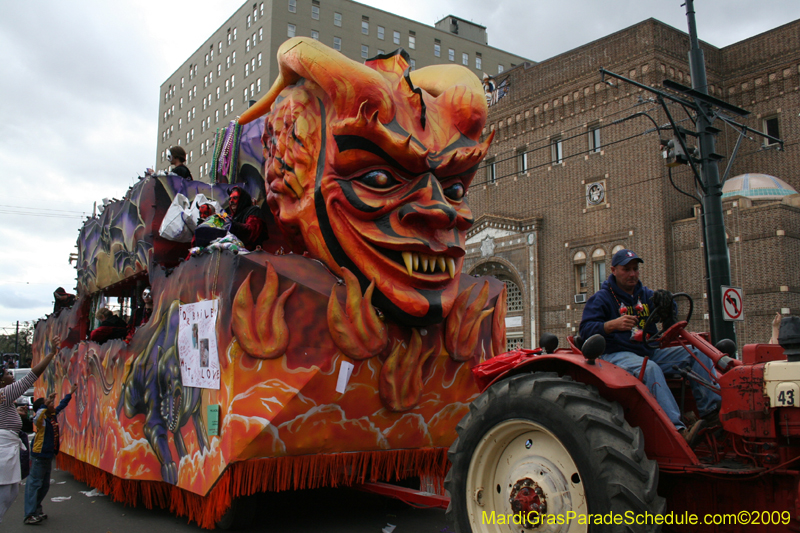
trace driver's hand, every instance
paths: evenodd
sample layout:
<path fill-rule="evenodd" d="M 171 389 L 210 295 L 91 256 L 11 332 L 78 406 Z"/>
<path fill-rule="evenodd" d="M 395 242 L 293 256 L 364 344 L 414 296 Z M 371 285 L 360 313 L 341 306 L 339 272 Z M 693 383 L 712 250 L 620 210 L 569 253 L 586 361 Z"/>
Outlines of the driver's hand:
<path fill-rule="evenodd" d="M 614 331 L 629 331 L 635 327 L 638 322 L 638 317 L 631 315 L 623 315 L 615 319 L 609 321 L 604 324 L 604 328 L 607 333 L 610 333 Z"/>

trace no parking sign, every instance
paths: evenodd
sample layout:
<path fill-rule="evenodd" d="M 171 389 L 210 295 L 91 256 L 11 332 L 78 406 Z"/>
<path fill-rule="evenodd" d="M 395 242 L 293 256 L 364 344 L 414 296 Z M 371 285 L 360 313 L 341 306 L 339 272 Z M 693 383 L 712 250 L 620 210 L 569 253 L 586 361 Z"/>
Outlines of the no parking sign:
<path fill-rule="evenodd" d="M 738 287 L 730 287 L 722 286 L 723 319 L 726 321 L 744 321 L 743 310 L 743 305 L 742 288 Z"/>

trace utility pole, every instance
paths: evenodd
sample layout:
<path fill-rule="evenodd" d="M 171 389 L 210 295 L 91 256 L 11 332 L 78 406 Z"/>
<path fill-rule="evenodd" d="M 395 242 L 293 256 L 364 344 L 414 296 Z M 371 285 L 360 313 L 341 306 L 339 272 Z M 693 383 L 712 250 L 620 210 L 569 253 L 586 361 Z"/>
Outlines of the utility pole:
<path fill-rule="evenodd" d="M 19 322 L 17 319 L 16 325 L 15 344 L 15 353 L 19 353 L 18 347 L 19 335 Z"/>
<path fill-rule="evenodd" d="M 728 114 L 747 117 L 749 112 L 708 94 L 704 56 L 697 37 L 693 0 L 685 0 L 690 40 L 689 60 L 692 83 L 692 87 L 687 87 L 668 79 L 663 80 L 663 86 L 685 96 L 677 96 L 648 86 L 601 68 L 602 80 L 610 76 L 655 94 L 672 128 L 657 127 L 657 130 L 671 129 L 675 138 L 670 141 L 661 141 L 674 160 L 667 165 L 685 164 L 690 165 L 700 199 L 675 187 L 679 191 L 700 201 L 703 212 L 701 218 L 704 242 L 704 255 L 708 278 L 707 283 L 707 294 L 711 339 L 714 344 L 726 339 L 737 342 L 733 322 L 724 320 L 722 287 L 731 284 L 730 261 L 722 207 L 722 187 L 724 179 L 720 179 L 718 162 L 724 158 L 715 152 L 715 136 L 721 131 L 712 124 L 718 119 L 740 132 L 737 143 L 729 157 L 725 175 L 727 177 L 742 141 L 749 133 L 765 138 L 779 145 L 779 150 L 783 151 L 783 141 L 735 121 Z M 685 110 L 693 111 L 692 117 L 696 131 L 692 132 L 678 125 L 670 111 L 666 101 L 677 103 Z M 699 158 L 686 144 L 686 135 L 696 136 L 699 147 Z"/>
<path fill-rule="evenodd" d="M 736 337 L 733 321 L 724 321 L 722 286 L 731 286 L 730 258 L 727 244 L 722 205 L 722 184 L 717 163 L 722 157 L 715 152 L 715 135 L 720 131 L 711 125 L 714 115 L 712 109 L 707 100 L 695 98 L 697 114 L 696 129 L 700 152 L 700 170 L 705 190 L 703 197 L 703 214 L 704 242 L 708 273 L 708 299 L 712 342 L 716 343 L 723 339 L 729 339 L 735 342 Z M 700 47 L 697 33 L 693 0 L 685 0 L 691 48 L 688 55 L 693 91 L 708 95 L 706 71 L 703 51 Z"/>

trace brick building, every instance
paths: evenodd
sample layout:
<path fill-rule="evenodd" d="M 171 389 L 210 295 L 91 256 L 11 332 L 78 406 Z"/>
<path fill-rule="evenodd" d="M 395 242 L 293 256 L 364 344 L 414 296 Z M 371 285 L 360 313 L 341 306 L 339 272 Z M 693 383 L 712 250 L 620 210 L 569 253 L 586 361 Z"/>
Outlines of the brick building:
<path fill-rule="evenodd" d="M 656 128 L 670 123 L 652 94 L 616 80 L 612 85 L 601 82 L 600 67 L 660 89 L 667 78 L 689 86 L 688 34 L 651 19 L 537 64 L 522 64 L 494 80 L 507 93 L 491 105 L 485 135 L 495 134 L 493 145 L 467 196 L 477 221 L 468 235 L 467 272 L 493 275 L 509 283 L 508 346 L 534 347 L 543 331 L 554 333 L 562 339 L 577 332 L 584 303 L 610 272 L 610 258 L 618 248 L 634 248 L 643 259 L 642 280 L 647 286 L 689 293 L 696 302 L 692 330 L 709 331 L 698 200 L 674 190 L 658 139 L 670 139 L 673 133 Z M 772 192 L 743 188 L 740 181 L 729 180 L 724 204 L 734 286 L 744 287 L 745 321 L 736 324 L 739 344 L 768 341 L 770 320 L 778 310 L 797 314 L 800 309 L 800 201 L 800 155 L 798 121 L 800 109 L 800 20 L 721 49 L 704 43 L 710 94 L 752 112 L 740 121 L 753 130 L 768 131 L 785 140 L 784 152 L 756 137 L 744 139 L 728 175 L 763 174 L 779 178 L 785 186 L 771 185 Z M 726 157 L 720 162 L 720 175 L 724 174 L 739 133 L 718 120 L 717 152 Z M 694 193 L 692 171 L 682 166 L 671 169 L 671 179 L 686 193 Z M 670 111 L 685 126 L 693 129 L 688 115 L 676 105 Z"/>
<path fill-rule="evenodd" d="M 209 168 L 213 155 L 215 133 L 265 94 L 279 73 L 275 55 L 282 42 L 291 37 L 304 36 L 314 38 L 358 62 L 403 47 L 409 53 L 411 69 L 430 65 L 454 63 L 468 67 L 479 77 L 485 73 L 500 73 L 525 61 L 523 58 L 488 45 L 487 29 L 483 26 L 449 15 L 431 26 L 349 0 L 261 0 L 252 3 L 246 2 L 199 47 L 160 87 L 158 131 L 155 169 L 167 166 L 166 150 L 175 145 L 183 146 L 187 154 L 187 164 L 196 180 L 209 181 Z"/>

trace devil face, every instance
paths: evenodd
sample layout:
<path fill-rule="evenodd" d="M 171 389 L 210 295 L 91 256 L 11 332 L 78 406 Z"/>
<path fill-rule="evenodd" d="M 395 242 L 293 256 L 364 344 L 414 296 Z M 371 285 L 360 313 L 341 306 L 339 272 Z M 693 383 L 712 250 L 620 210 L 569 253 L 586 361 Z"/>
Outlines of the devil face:
<path fill-rule="evenodd" d="M 376 287 L 372 303 L 399 322 L 417 327 L 439 322 L 447 315 L 456 297 L 465 248 L 465 233 L 474 221 L 464 197 L 490 142 L 479 143 L 486 107 L 478 80 L 475 93 L 459 88 L 444 91 L 435 97 L 415 87 L 406 74 L 403 62 L 393 57 L 390 65 L 376 65 L 386 85 L 376 90 L 374 81 L 351 89 L 359 95 L 344 100 L 307 80 L 285 90 L 266 122 L 264 138 L 269 205 L 280 224 L 299 233 L 310 256 L 321 260 L 338 275 L 343 266 L 355 274 L 364 288 L 374 280 Z M 355 110 L 351 104 L 361 98 L 361 103 Z"/>
<path fill-rule="evenodd" d="M 334 149 L 328 151 L 333 157 L 315 192 L 317 212 L 324 245 L 337 265 L 346 267 L 357 274 L 364 286 L 375 279 L 377 290 L 375 304 L 403 322 L 412 325 L 424 325 L 440 321 L 447 313 L 455 297 L 464 255 L 464 233 L 473 223 L 471 212 L 463 197 L 474 174 L 474 169 L 451 176 L 437 175 L 436 169 L 425 156 L 416 161 L 412 152 L 397 160 L 386 156 L 386 151 L 367 138 L 333 134 Z M 434 152 L 428 147 L 424 152 Z"/>

